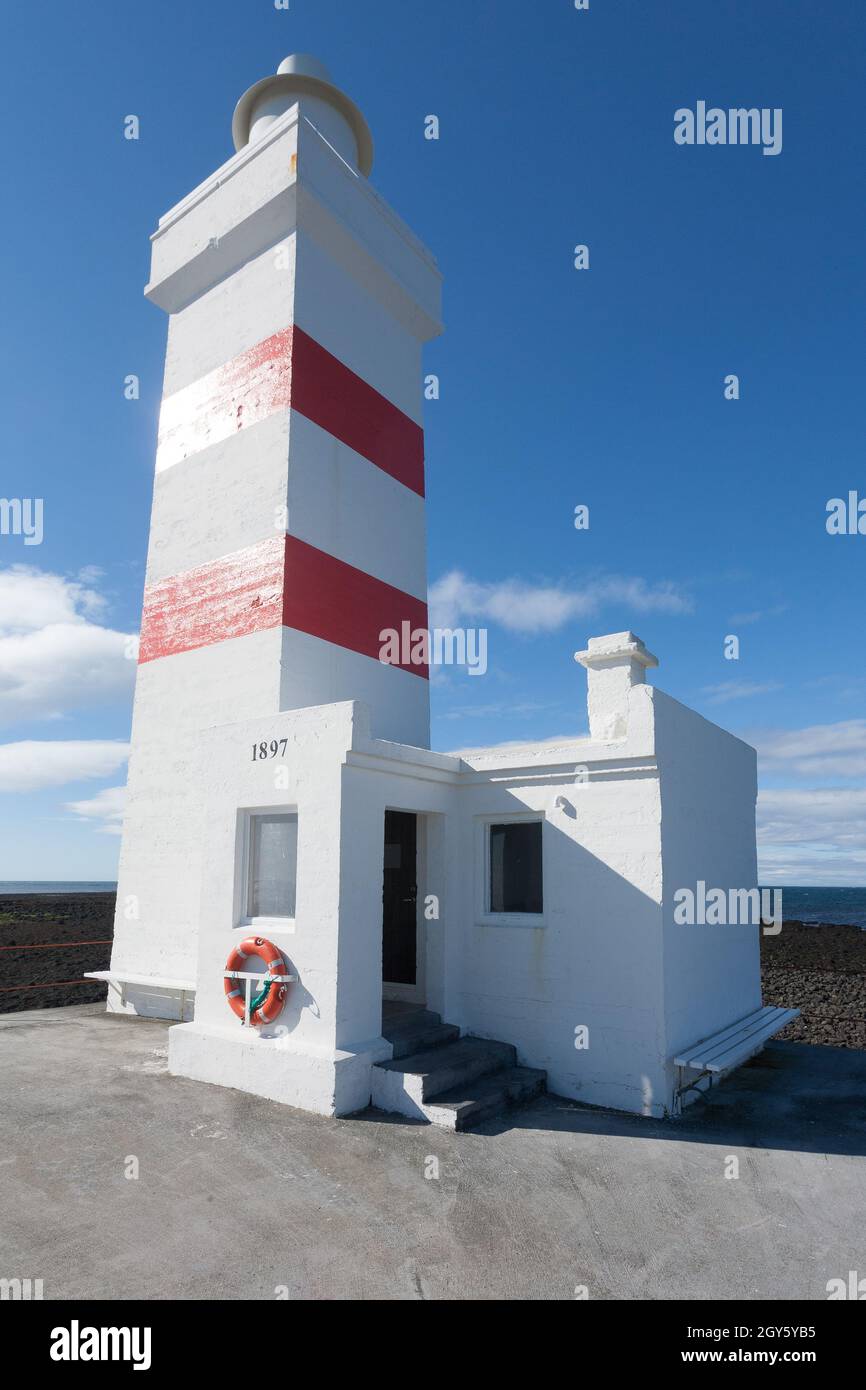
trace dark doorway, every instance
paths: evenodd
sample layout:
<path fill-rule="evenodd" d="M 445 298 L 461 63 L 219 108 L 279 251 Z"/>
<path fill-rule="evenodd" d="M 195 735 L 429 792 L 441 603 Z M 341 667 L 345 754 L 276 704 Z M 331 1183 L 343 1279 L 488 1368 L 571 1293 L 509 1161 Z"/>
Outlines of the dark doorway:
<path fill-rule="evenodd" d="M 416 982 L 417 958 L 417 822 L 415 814 L 395 811 L 385 811 L 383 897 L 383 981 L 392 984 L 414 986 Z"/>

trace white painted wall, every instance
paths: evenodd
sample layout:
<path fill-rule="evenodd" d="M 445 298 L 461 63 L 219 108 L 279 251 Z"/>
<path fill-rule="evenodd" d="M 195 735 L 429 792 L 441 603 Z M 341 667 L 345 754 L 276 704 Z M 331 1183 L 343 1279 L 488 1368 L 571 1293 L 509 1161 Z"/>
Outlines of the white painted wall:
<path fill-rule="evenodd" d="M 681 888 L 695 889 L 699 879 L 709 888 L 748 889 L 758 885 L 755 826 L 757 783 L 755 750 L 657 689 L 653 693 L 657 752 L 662 788 L 664 1005 L 667 1057 L 671 1057 L 761 1007 L 759 926 L 744 925 L 679 925 L 674 922 L 674 893 Z"/>
<path fill-rule="evenodd" d="M 378 736 L 389 734 L 423 746 L 429 742 L 429 683 L 423 677 L 379 662 L 359 653 L 337 648 L 294 629 L 282 628 L 281 708 L 307 707 L 325 698 L 334 703 L 354 698 L 369 705 L 373 731 Z"/>
<path fill-rule="evenodd" d="M 660 1114 L 666 1105 L 662 1000 L 660 796 L 653 752 L 649 691 L 641 689 L 629 742 L 604 746 L 583 740 L 559 749 L 536 745 L 520 750 L 466 756 L 457 766 L 414 750 L 399 750 L 382 743 L 356 744 L 343 775 L 343 910 L 351 914 L 353 933 L 347 941 L 345 965 L 354 984 L 348 1033 L 364 1033 L 381 999 L 381 877 L 369 874 L 371 858 L 381 862 L 384 809 L 420 811 L 429 854 L 426 881 L 419 883 L 419 902 L 430 892 L 440 898 L 440 920 L 425 923 L 427 1004 L 468 1032 L 514 1043 L 522 1063 L 547 1069 L 551 1090 L 586 1102 Z M 502 925 L 486 920 L 481 897 L 485 855 L 484 823 L 490 818 L 504 820 L 529 813 L 543 816 L 544 912 L 540 925 Z M 576 1026 L 590 1028 L 589 1050 L 574 1049 Z M 587 766 L 590 778 L 584 786 L 574 779 L 577 766 Z"/>
<path fill-rule="evenodd" d="M 358 704 L 338 704 L 226 725 L 202 736 L 202 794 L 208 831 L 201 874 L 200 929 L 195 1022 L 170 1029 L 169 1067 L 175 1073 L 244 1090 L 321 1113 L 348 1113 L 367 1104 L 371 1063 L 391 1054 L 381 1035 L 381 1001 L 363 1036 L 346 1037 L 345 1001 L 355 996 L 357 986 L 338 960 L 344 937 L 355 932 L 355 893 L 347 893 L 341 865 L 342 766 L 360 724 L 367 738 L 368 712 Z M 246 813 L 276 810 L 298 811 L 297 909 L 295 921 L 247 924 L 243 902 L 242 841 Z M 289 972 L 299 977 L 277 1022 L 261 1029 L 243 1028 L 224 999 L 223 972 L 230 952 L 245 936 L 264 935 L 281 949 Z M 253 743 L 287 738 L 286 755 L 264 761 L 250 757 Z M 382 845 L 380 836 L 377 868 L 367 875 L 370 881 L 381 880 Z"/>
<path fill-rule="evenodd" d="M 202 806 L 202 751 L 198 740 L 203 727 L 239 714 L 246 719 L 259 710 L 277 710 L 282 630 L 278 628 L 140 665 L 137 677 L 127 801 L 119 867 L 112 970 L 173 978 L 195 979 L 202 856 L 208 837 Z M 131 903 L 138 916 L 127 916 Z"/>
<path fill-rule="evenodd" d="M 294 319 L 313 338 L 418 424 L 423 425 L 421 341 L 414 322 L 406 313 L 396 314 L 379 264 L 356 243 L 345 245 L 346 233 L 335 228 L 313 203 L 303 198 L 297 236 L 298 273 L 295 280 Z"/>
<path fill-rule="evenodd" d="M 285 518 L 288 477 L 289 434 L 292 411 L 276 412 L 266 419 L 156 475 L 147 564 L 147 585 L 213 562 L 281 534 L 280 520 Z"/>
<path fill-rule="evenodd" d="M 547 1070 L 550 1090 L 585 1102 L 656 1114 L 664 1104 L 662 1043 L 659 1027 L 662 998 L 660 941 L 659 794 L 655 772 L 649 769 L 642 776 L 590 782 L 577 789 L 561 775 L 531 789 L 508 781 L 468 788 L 461 794 L 464 841 L 464 942 L 461 1023 L 470 1032 L 515 1043 L 521 1061 Z M 484 870 L 483 822 L 493 816 L 506 820 L 527 810 L 543 814 L 544 912 L 540 927 L 486 925 L 480 911 L 479 892 Z M 589 1029 L 589 1048 L 575 1049 L 575 1029 L 582 1024 Z M 564 795 L 575 812 L 553 809 L 556 796 Z"/>
<path fill-rule="evenodd" d="M 205 291 L 169 318 L 163 393 L 166 398 L 193 385 L 215 369 L 292 324 L 296 291 L 296 257 L 297 237 L 294 222 L 286 220 L 283 234 L 265 249 L 253 255 L 229 274 L 221 277 Z"/>

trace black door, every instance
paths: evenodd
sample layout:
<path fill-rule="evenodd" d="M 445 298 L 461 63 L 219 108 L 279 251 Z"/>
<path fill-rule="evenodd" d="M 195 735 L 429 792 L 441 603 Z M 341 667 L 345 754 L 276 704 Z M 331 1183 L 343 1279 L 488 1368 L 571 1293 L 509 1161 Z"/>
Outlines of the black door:
<path fill-rule="evenodd" d="M 417 823 L 415 814 L 393 811 L 385 811 L 383 905 L 383 980 L 390 983 L 414 985 L 416 981 L 416 908 L 417 892 L 416 871 Z"/>

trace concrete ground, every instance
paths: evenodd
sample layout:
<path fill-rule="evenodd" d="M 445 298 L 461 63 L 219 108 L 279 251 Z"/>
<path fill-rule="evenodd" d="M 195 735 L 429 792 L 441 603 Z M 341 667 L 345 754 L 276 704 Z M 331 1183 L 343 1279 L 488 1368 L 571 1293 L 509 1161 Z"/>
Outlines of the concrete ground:
<path fill-rule="evenodd" d="M 233 1091 L 168 1076 L 166 1023 L 104 1015 L 99 1005 L 9 1014 L 0 1020 L 2 1145 L 0 1159 L 0 1277 L 42 1278 L 45 1299 L 274 1299 L 281 1288 L 290 1299 L 571 1299 L 582 1284 L 595 1299 L 827 1299 L 826 1281 L 866 1268 L 866 1052 L 778 1042 L 678 1121 L 663 1123 L 585 1109 L 551 1095 L 468 1134 L 451 1134 L 372 1112 L 347 1121 L 320 1118 Z M 724 1177 L 729 1154 L 739 1159 L 739 1178 Z"/>

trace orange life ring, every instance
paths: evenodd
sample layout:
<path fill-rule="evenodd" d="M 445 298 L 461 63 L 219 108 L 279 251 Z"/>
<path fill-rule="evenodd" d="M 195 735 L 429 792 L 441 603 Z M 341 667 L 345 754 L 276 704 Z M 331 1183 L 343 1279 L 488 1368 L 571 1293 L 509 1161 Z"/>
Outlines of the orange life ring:
<path fill-rule="evenodd" d="M 225 971 L 242 971 L 249 956 L 256 956 L 264 962 L 270 974 L 284 975 L 288 973 L 282 955 L 273 943 L 261 937 L 251 937 L 243 940 L 230 954 L 226 963 Z M 255 1009 L 251 1009 L 250 1024 L 266 1024 L 272 1022 L 279 1014 L 283 1007 L 287 993 L 287 984 L 272 980 L 261 982 L 268 987 L 265 996 Z M 224 978 L 224 989 L 227 1000 L 234 1013 L 243 1021 L 245 1014 L 245 990 L 241 981 Z"/>

